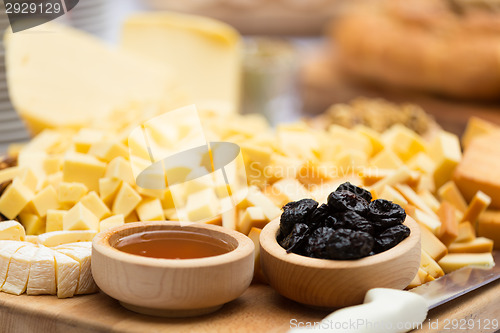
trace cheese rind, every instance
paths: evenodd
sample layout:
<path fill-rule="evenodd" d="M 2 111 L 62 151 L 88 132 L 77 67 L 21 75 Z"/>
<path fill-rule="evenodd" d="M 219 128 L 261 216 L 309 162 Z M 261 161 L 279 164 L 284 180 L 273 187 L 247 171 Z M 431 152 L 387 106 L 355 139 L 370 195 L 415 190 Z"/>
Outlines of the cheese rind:
<path fill-rule="evenodd" d="M 0 291 L 7 277 L 7 274 L 11 258 L 14 253 L 21 248 L 25 246 L 31 246 L 31 244 L 26 242 L 21 241 L 1 240 L 0 243 Z"/>
<path fill-rule="evenodd" d="M 57 286 L 57 298 L 63 298 L 72 297 L 75 293 L 77 288 L 80 271 L 80 265 L 77 261 L 66 255 L 58 252 L 59 251 L 54 251 L 55 266 Z"/>
<path fill-rule="evenodd" d="M 19 295 L 26 291 L 32 258 L 33 258 L 38 250 L 38 246 L 31 245 L 22 247 L 15 252 L 11 257 L 6 279 L 3 285 L 1 290 L 8 293 Z"/>
<path fill-rule="evenodd" d="M 58 252 L 66 255 L 79 262 L 80 266 L 80 269 L 77 288 L 75 294 L 86 294 L 96 292 L 98 289 L 92 277 L 91 268 L 91 248 L 87 247 L 73 246 L 63 246 L 65 245 L 54 248 Z"/>

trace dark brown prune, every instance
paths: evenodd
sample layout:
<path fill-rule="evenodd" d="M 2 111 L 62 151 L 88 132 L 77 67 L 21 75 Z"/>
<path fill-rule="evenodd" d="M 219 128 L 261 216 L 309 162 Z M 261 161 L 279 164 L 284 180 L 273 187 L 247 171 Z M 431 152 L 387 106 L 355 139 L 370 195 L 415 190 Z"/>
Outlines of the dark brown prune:
<path fill-rule="evenodd" d="M 372 201 L 372 196 L 370 192 L 364 189 L 354 185 L 349 182 L 346 182 L 342 184 L 335 190 L 338 191 L 348 191 L 364 199 L 368 202 Z"/>
<path fill-rule="evenodd" d="M 410 229 L 406 225 L 400 224 L 389 228 L 383 232 L 377 237 L 375 239 L 375 247 L 374 245 L 375 252 L 379 253 L 387 250 L 395 246 L 410 235 Z"/>
<path fill-rule="evenodd" d="M 366 232 L 371 235 L 374 235 L 375 229 L 371 222 L 364 217 L 357 213 L 353 211 L 342 212 L 343 227 L 349 229 L 357 230 Z M 338 221 L 342 218 L 338 217 Z"/>
<path fill-rule="evenodd" d="M 366 232 L 347 229 L 337 229 L 333 236 L 329 238 L 329 242 L 327 243 L 325 251 L 328 256 L 326 259 L 337 259 L 341 260 L 358 259 L 367 256 L 372 251 L 374 244 L 374 240 L 372 236 Z"/>
<path fill-rule="evenodd" d="M 328 227 L 320 227 L 312 232 L 309 238 L 305 248 L 304 255 L 314 258 L 329 259 L 329 256 L 326 250 L 327 246 L 335 233 L 335 229 Z"/>
<path fill-rule="evenodd" d="M 341 212 L 345 211 L 350 210 L 357 212 L 361 214 L 365 212 L 368 208 L 368 202 L 364 199 L 355 195 L 355 194 L 349 191 L 336 191 L 329 194 L 328 199 L 328 206 L 332 208 L 336 212 Z"/>
<path fill-rule="evenodd" d="M 287 203 L 283 208 L 283 212 L 280 219 L 280 233 L 282 238 L 289 234 L 292 230 L 294 225 L 297 223 L 306 223 L 307 219 L 311 213 L 315 210 L 319 203 L 312 199 L 303 199 L 301 200 Z"/>
<path fill-rule="evenodd" d="M 307 223 L 310 227 L 315 229 L 326 226 L 331 227 L 336 223 L 336 220 L 332 213 L 330 209 L 327 204 L 323 204 L 316 208 L 313 212 L 308 219 Z"/>
<path fill-rule="evenodd" d="M 293 252 L 297 252 L 306 239 L 309 233 L 310 229 L 306 224 L 302 223 L 296 223 L 293 227 L 291 232 L 280 242 L 279 242 L 282 247 L 286 249 L 287 253 Z"/>
<path fill-rule="evenodd" d="M 386 218 L 395 218 L 400 219 L 401 223 L 405 220 L 406 216 L 404 209 L 400 206 L 390 201 L 383 199 L 377 199 L 369 203 L 368 207 L 367 216 L 376 220 Z"/>

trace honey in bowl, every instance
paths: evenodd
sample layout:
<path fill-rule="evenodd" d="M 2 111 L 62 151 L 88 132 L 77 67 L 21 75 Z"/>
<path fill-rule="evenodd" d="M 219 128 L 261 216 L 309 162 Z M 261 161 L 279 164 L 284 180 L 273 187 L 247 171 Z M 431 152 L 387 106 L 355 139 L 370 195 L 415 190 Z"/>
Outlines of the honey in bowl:
<path fill-rule="evenodd" d="M 121 251 L 131 254 L 154 258 L 165 259 L 193 259 L 202 258 L 220 255 L 230 252 L 232 248 L 227 242 L 201 233 L 179 230 L 151 230 L 133 234 L 123 237 L 116 243 L 115 248 Z"/>

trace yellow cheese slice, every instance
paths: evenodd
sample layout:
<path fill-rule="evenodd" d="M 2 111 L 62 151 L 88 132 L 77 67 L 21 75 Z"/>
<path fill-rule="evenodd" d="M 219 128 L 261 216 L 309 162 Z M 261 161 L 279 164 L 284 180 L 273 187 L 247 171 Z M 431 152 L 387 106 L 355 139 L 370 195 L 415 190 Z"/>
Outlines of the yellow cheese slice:
<path fill-rule="evenodd" d="M 6 60 L 9 93 L 15 108 L 24 119 L 32 133 L 37 133 L 46 128 L 58 128 L 62 127 L 81 128 L 106 115 L 113 109 L 129 101 L 150 101 L 170 99 L 173 85 L 172 73 L 161 64 L 154 64 L 146 59 L 138 58 L 124 51 L 113 50 L 92 36 L 71 28 L 50 23 L 31 29 L 29 33 L 15 33 L 7 32 L 5 36 Z"/>
<path fill-rule="evenodd" d="M 41 245 L 31 260 L 31 263 L 26 291 L 28 295 L 38 295 L 43 294 L 56 295 L 56 273 L 55 266 L 54 251 Z"/>
<path fill-rule="evenodd" d="M 72 231 L 58 231 L 48 232 L 38 236 L 38 243 L 48 247 L 52 247 L 68 243 L 80 242 L 91 241 L 98 231 L 95 230 L 76 230 Z"/>
<path fill-rule="evenodd" d="M 444 272 L 448 273 L 468 265 L 487 268 L 492 266 L 495 264 L 491 253 L 449 253 L 439 261 L 439 265 L 443 268 Z"/>

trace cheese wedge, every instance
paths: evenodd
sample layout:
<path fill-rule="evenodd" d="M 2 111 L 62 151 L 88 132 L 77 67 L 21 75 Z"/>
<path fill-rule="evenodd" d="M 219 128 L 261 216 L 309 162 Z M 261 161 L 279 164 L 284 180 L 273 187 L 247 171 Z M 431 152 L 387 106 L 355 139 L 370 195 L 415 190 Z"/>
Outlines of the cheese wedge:
<path fill-rule="evenodd" d="M 0 222 L 0 240 L 8 240 L 21 241 L 25 240 L 25 236 L 26 236 L 24 227 L 18 222 L 16 221 L 11 220 L 11 221 Z"/>
<path fill-rule="evenodd" d="M 240 55 L 240 37 L 236 30 L 221 22 L 204 17 L 163 12 L 161 13 L 148 13 L 136 14 L 128 18 L 123 27 L 121 44 L 124 49 L 155 61 L 159 61 L 175 69 L 180 82 L 194 102 L 217 100 L 228 102 L 233 108 L 239 105 L 240 73 L 241 60 Z"/>
<path fill-rule="evenodd" d="M 75 294 L 87 294 L 95 292 L 98 290 L 97 286 L 94 281 L 92 276 L 91 269 L 91 248 L 78 246 L 63 246 L 61 247 L 56 247 L 55 250 L 70 257 L 78 262 L 80 266 L 80 271 L 79 275 L 77 288 Z"/>
<path fill-rule="evenodd" d="M 14 253 L 21 248 L 25 246 L 29 246 L 30 243 L 20 241 L 2 240 L 0 243 L 0 291 L 7 277 L 7 274 L 11 258 Z"/>
<path fill-rule="evenodd" d="M 76 29 L 50 23 L 32 29 L 27 33 L 15 33 L 7 32 L 5 36 L 6 63 L 9 93 L 14 106 L 26 123 L 32 133 L 37 133 L 46 128 L 81 128 L 106 115 L 113 109 L 130 101 L 170 100 L 173 84 L 171 71 L 160 64 L 153 64 L 146 59 L 138 58 L 125 52 L 111 49 L 97 39 Z"/>
<path fill-rule="evenodd" d="M 6 280 L 2 287 L 2 291 L 12 294 L 19 295 L 26 291 L 30 269 L 31 263 L 33 258 L 38 250 L 38 247 L 29 245 L 22 247 L 14 253 L 11 257 Z"/>
<path fill-rule="evenodd" d="M 27 289 L 26 291 L 28 295 L 38 295 L 43 294 L 56 295 L 56 275 L 55 266 L 54 251 L 44 246 L 40 246 L 31 261 L 28 280 Z"/>
<path fill-rule="evenodd" d="M 48 232 L 43 234 L 38 237 L 38 243 L 48 247 L 52 247 L 68 243 L 80 242 L 91 241 L 98 231 L 95 230 L 75 230 L 71 231 L 58 231 Z"/>
<path fill-rule="evenodd" d="M 57 298 L 64 298 L 71 297 L 75 294 L 78 282 L 80 271 L 80 266 L 79 262 L 64 254 L 54 251 L 55 266 L 57 286 Z"/>

